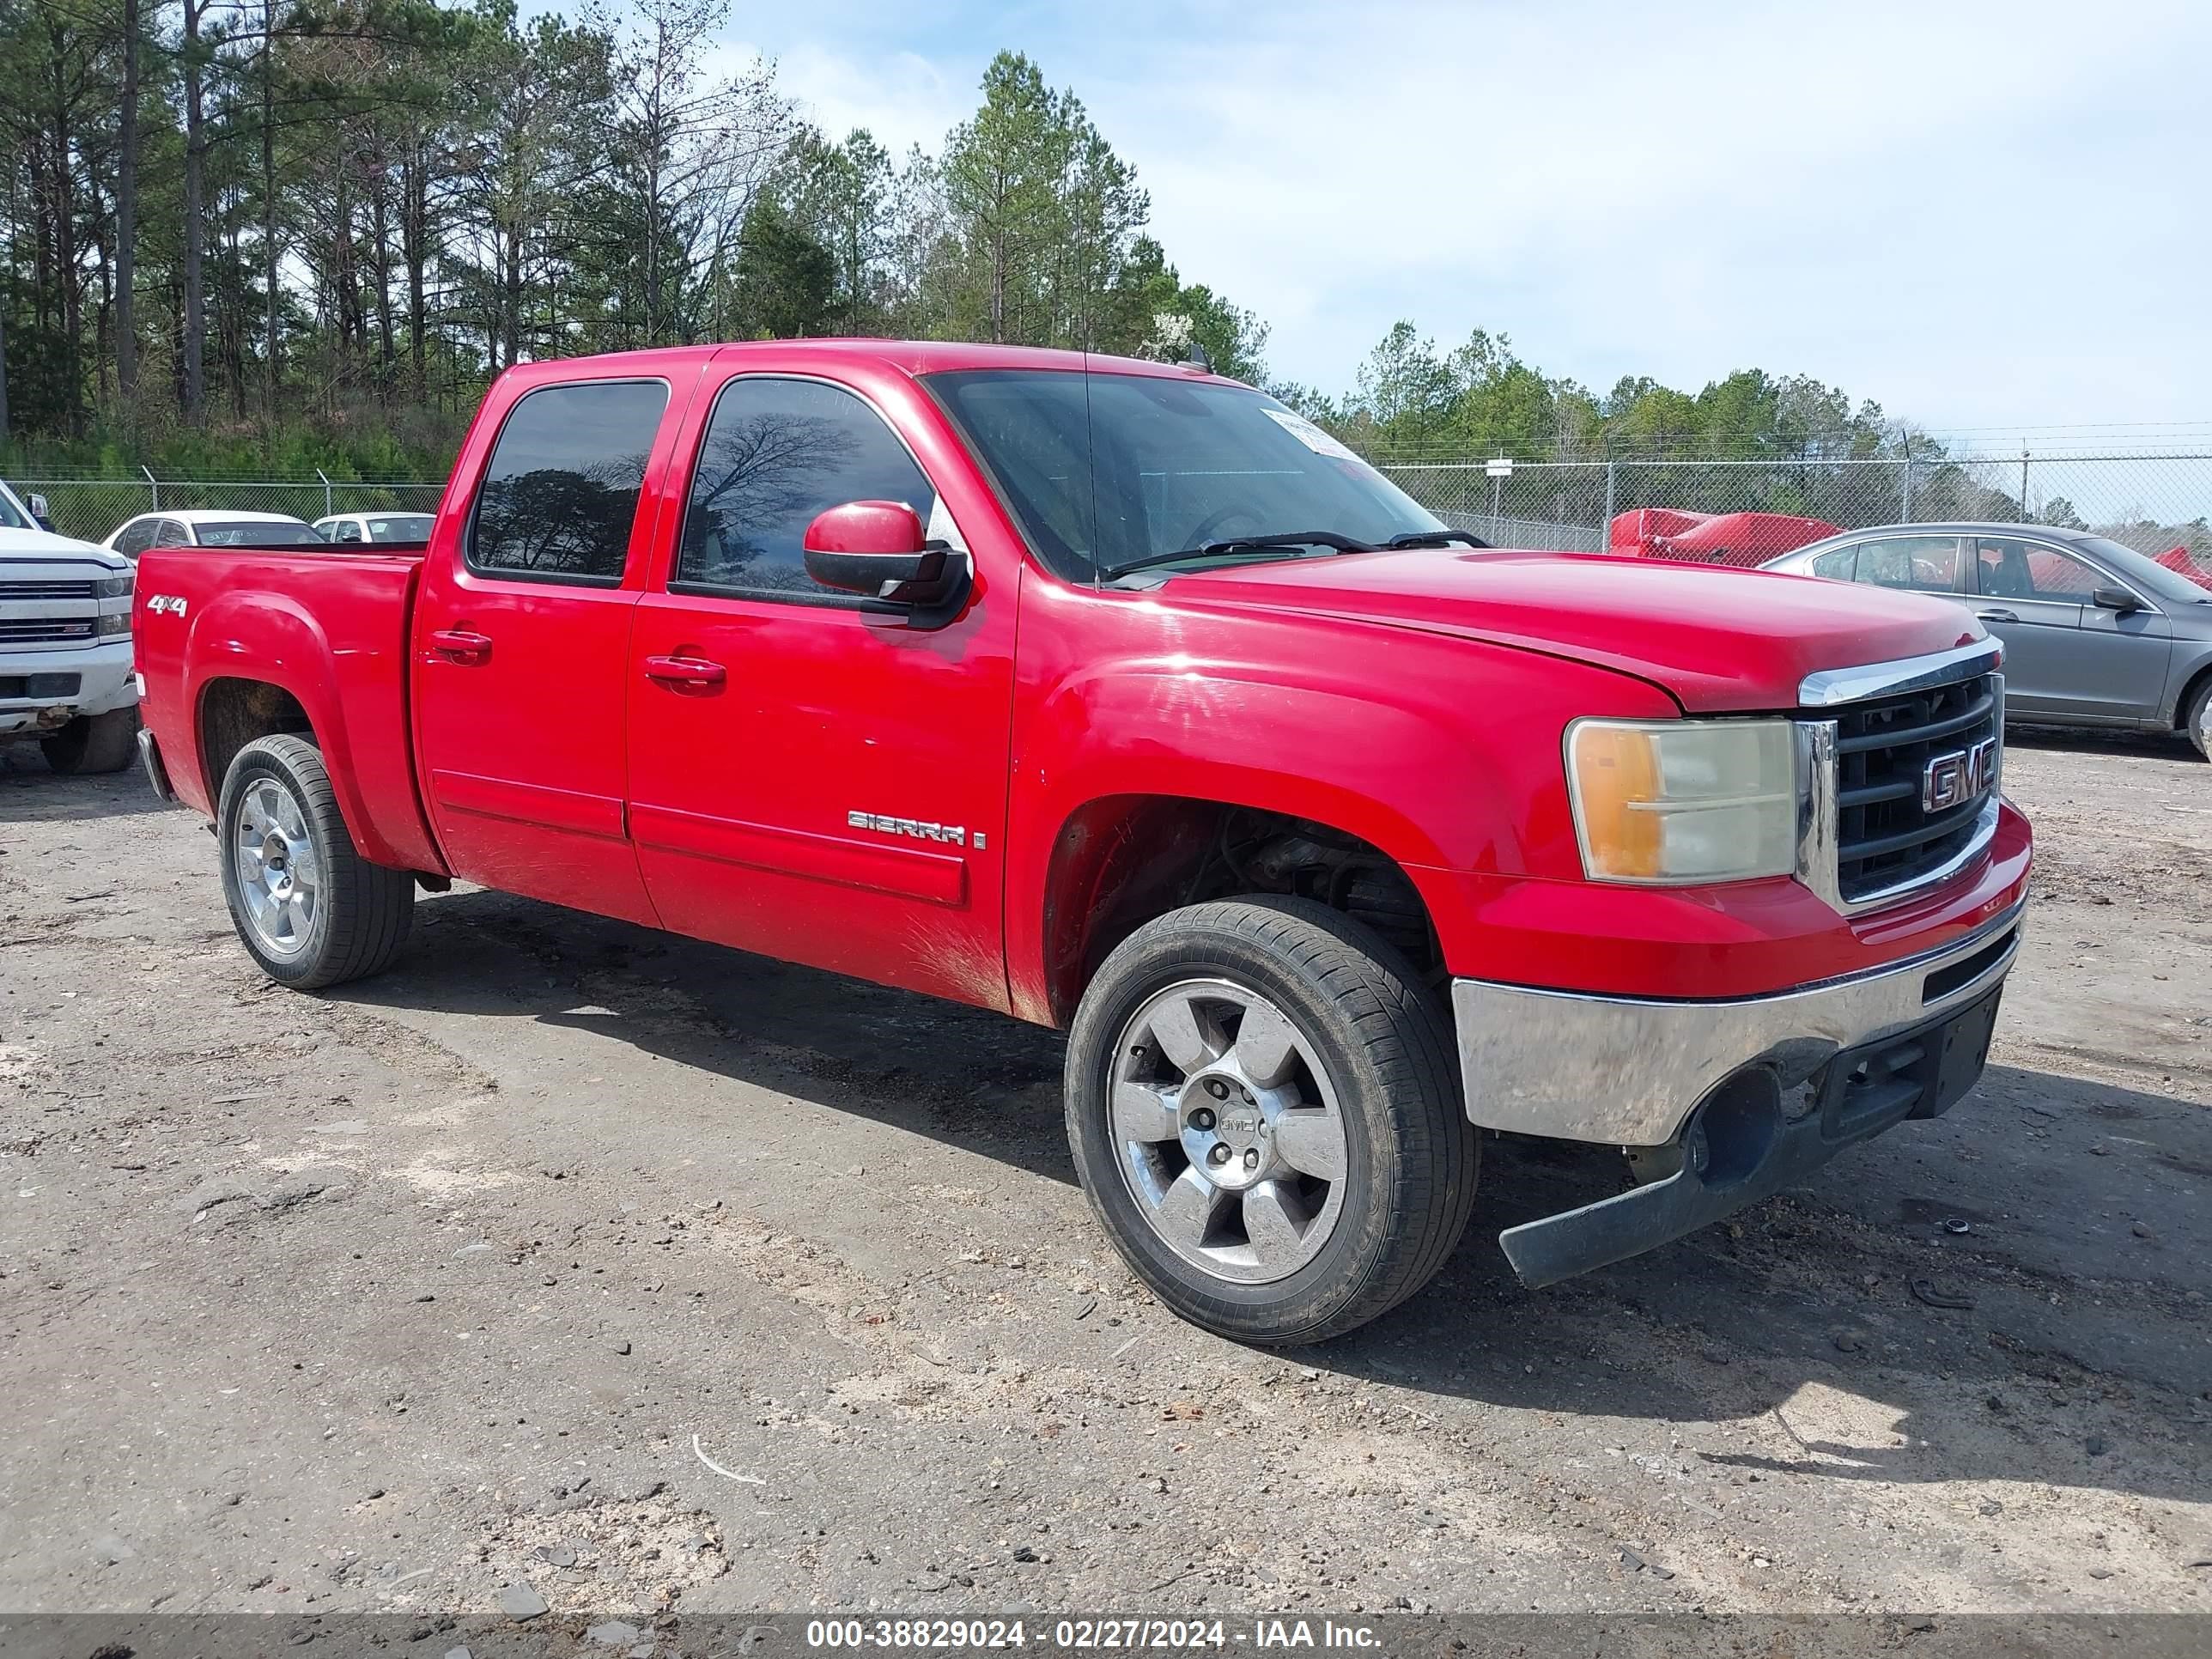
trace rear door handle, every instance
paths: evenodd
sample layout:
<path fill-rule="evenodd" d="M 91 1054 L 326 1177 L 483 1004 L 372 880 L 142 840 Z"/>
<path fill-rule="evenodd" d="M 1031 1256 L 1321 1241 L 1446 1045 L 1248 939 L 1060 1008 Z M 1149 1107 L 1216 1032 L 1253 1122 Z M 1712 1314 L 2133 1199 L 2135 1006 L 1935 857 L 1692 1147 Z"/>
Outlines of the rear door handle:
<path fill-rule="evenodd" d="M 1978 611 L 1975 613 L 1978 619 L 1986 622 L 2008 623 L 2017 623 L 2019 618 L 2015 612 L 2000 608 L 1993 608 Z"/>
<path fill-rule="evenodd" d="M 431 648 L 441 656 L 459 664 L 477 665 L 488 660 L 492 650 L 492 640 L 482 634 L 465 629 L 441 629 L 434 631 L 428 636 Z"/>
<path fill-rule="evenodd" d="M 727 673 L 723 665 L 701 659 L 676 656 L 651 656 L 643 659 L 645 675 L 657 683 L 681 689 L 718 687 L 725 684 Z"/>

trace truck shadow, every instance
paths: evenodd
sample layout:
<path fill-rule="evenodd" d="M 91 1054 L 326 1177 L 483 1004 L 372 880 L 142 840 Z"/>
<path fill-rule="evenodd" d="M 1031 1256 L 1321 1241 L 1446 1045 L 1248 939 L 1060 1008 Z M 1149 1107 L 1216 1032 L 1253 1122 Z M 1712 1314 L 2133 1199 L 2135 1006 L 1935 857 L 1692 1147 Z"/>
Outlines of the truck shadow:
<path fill-rule="evenodd" d="M 1771 1423 L 1789 1449 L 1673 1454 L 1724 1480 L 1793 1475 L 1918 1484 L 1966 1480 L 2050 1482 L 2200 1503 L 2212 1498 L 2212 1349 L 2203 1336 L 2212 1275 L 2212 1111 L 2188 1098 L 1999 1064 L 1954 1112 L 1850 1150 L 1810 1182 L 1671 1246 L 1540 1292 L 1519 1285 L 1494 1243 L 1498 1230 L 1620 1191 L 1624 1165 L 1613 1152 L 1489 1138 L 1475 1225 L 1438 1279 L 1390 1316 L 1294 1362 L 1370 1383 L 1413 1411 L 1426 1398 L 1621 1421 L 1623 1443 L 1647 1443 L 1652 1425 Z M 1073 1182 L 1060 1112 L 1060 1038 L 1010 1018 L 488 892 L 466 890 L 420 906 L 417 941 L 391 975 L 340 994 L 347 1001 L 538 1021 L 599 1032 L 671 1060 L 922 1135 L 1054 1182 Z M 1161 1319 L 1162 1340 L 1199 1353 L 1212 1339 Z"/>
<path fill-rule="evenodd" d="M 153 793 L 137 763 L 122 773 L 88 776 L 66 776 L 52 772 L 34 741 L 0 741 L 0 822 L 113 819 L 188 810 L 175 803 L 163 801 Z"/>

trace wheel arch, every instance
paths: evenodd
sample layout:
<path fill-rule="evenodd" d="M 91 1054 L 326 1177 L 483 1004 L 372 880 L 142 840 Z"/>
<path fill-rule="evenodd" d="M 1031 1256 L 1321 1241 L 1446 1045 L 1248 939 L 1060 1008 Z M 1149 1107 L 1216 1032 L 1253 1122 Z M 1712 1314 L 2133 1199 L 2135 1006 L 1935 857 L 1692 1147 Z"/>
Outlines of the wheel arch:
<path fill-rule="evenodd" d="M 1066 813 L 1052 839 L 1042 897 L 1038 959 L 1013 976 L 1017 1011 L 1033 1019 L 1064 1029 L 1099 963 L 1136 929 L 1161 915 L 1204 900 L 1269 893 L 1315 898 L 1376 928 L 1401 950 L 1418 972 L 1433 980 L 1442 970 L 1435 896 L 1423 886 L 1423 868 L 1340 824 L 1280 807 L 1222 799 L 1146 793 L 1093 797 Z"/>
<path fill-rule="evenodd" d="M 2212 642 L 2200 647 L 2201 659 L 2183 682 L 2169 713 L 2169 725 L 2176 731 L 2185 731 L 2189 712 L 2195 699 L 2212 681 Z"/>

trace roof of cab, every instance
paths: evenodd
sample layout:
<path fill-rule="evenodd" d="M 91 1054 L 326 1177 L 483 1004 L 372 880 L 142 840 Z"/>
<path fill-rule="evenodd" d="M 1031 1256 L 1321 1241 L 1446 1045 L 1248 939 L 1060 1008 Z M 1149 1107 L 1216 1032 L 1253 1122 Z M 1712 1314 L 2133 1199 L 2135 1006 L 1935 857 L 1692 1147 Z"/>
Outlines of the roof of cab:
<path fill-rule="evenodd" d="M 818 356 L 825 359 L 862 358 L 896 368 L 915 376 L 959 370 L 1018 369 L 1103 373 L 1241 384 L 1193 366 L 1056 349 L 987 343 L 921 341 L 856 337 L 831 337 L 655 348 L 523 364 L 524 370 L 567 369 L 588 374 L 634 374 L 696 364 L 715 357 L 757 354 L 787 360 L 794 356 Z"/>

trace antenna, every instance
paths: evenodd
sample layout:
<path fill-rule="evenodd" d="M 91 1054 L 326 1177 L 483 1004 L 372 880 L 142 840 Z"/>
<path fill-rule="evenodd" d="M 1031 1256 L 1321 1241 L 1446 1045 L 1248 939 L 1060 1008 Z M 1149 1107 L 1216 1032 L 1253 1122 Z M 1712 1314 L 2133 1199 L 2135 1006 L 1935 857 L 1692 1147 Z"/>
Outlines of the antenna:
<path fill-rule="evenodd" d="M 1186 356 L 1181 361 L 1181 366 L 1192 367 L 1206 372 L 1212 372 L 1213 366 L 1209 356 L 1203 346 L 1194 339 L 1188 345 Z"/>

